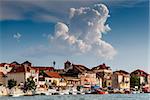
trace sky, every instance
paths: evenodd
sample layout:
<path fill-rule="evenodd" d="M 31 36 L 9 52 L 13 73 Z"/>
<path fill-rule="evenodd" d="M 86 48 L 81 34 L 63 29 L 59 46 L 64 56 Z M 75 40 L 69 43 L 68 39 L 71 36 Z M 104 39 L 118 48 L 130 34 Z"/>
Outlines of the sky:
<path fill-rule="evenodd" d="M 141 69 L 147 72 L 150 72 L 149 52 L 148 52 L 150 48 L 149 43 L 149 0 L 81 0 L 26 0 L 0 0 L 0 62 L 5 62 L 10 63 L 14 61 L 21 63 L 27 60 L 33 63 L 33 65 L 40 66 L 53 66 L 53 61 L 57 62 L 55 68 L 63 68 L 64 62 L 68 60 L 75 64 L 82 64 L 90 68 L 94 67 L 103 63 L 111 67 L 114 71 L 121 69 L 130 72 L 137 69 Z"/>

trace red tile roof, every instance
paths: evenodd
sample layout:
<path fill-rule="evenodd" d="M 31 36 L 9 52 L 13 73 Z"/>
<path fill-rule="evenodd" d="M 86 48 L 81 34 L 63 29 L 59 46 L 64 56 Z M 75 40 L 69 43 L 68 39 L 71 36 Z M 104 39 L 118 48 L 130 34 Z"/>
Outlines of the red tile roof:
<path fill-rule="evenodd" d="M 6 64 L 8 63 L 0 63 L 0 67 L 2 67 Z"/>
<path fill-rule="evenodd" d="M 12 68 L 12 70 L 8 73 L 15 73 L 26 72 L 30 72 L 30 70 L 35 70 L 35 69 L 30 67 L 26 67 L 22 65 L 18 67 L 16 67 L 16 66 Z"/>
<path fill-rule="evenodd" d="M 32 68 L 33 68 L 40 71 L 40 70 L 51 71 L 55 69 L 53 67 L 49 67 L 39 66 L 32 66 Z"/>
<path fill-rule="evenodd" d="M 143 76 L 144 77 L 148 76 L 148 72 L 147 74 L 145 71 L 138 69 L 134 71 L 130 74 L 132 75 Z"/>
<path fill-rule="evenodd" d="M 107 69 L 107 70 L 111 68 L 107 66 L 103 63 L 103 64 L 96 66 L 98 67 L 94 67 L 90 70 L 96 70 L 103 69 Z"/>
<path fill-rule="evenodd" d="M 54 78 L 63 78 L 58 74 L 60 73 L 54 72 L 45 72 L 45 75 L 46 73 L 49 77 Z"/>
<path fill-rule="evenodd" d="M 15 61 L 9 64 L 19 65 L 21 65 L 17 62 Z"/>
<path fill-rule="evenodd" d="M 1 62 L 0 67 L 4 67 L 5 65 L 9 65 L 9 67 L 14 67 L 16 65 L 12 64 L 2 63 Z"/>
<path fill-rule="evenodd" d="M 128 75 L 126 74 L 130 74 L 129 73 L 123 70 L 119 70 L 112 73 L 123 74 L 121 75 L 125 74 Z"/>
<path fill-rule="evenodd" d="M 90 69 L 89 69 L 83 65 L 77 64 L 72 64 L 73 68 L 74 68 L 81 72 L 81 73 L 85 71 L 90 71 Z"/>

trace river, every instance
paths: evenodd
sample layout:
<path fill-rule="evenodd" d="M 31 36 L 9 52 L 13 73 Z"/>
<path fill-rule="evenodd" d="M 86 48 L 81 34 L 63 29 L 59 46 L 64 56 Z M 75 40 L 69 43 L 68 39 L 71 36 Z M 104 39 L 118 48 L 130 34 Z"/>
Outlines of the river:
<path fill-rule="evenodd" d="M 88 94 L 90 95 L 58 95 L 46 96 L 42 95 L 32 96 L 26 96 L 16 97 L 2 96 L 1 95 L 0 100 L 150 100 L 150 94 L 114 94 L 98 95 L 92 95 Z"/>

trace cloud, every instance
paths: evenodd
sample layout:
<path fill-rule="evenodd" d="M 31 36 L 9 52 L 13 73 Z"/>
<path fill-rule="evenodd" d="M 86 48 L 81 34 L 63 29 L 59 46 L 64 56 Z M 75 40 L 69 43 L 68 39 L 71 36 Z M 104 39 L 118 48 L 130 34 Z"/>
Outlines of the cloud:
<path fill-rule="evenodd" d="M 13 38 L 17 40 L 18 42 L 20 40 L 21 36 L 21 34 L 19 33 L 17 33 L 13 35 Z"/>
<path fill-rule="evenodd" d="M 96 0 L 75 0 L 71 1 L 67 0 L 49 0 L 51 1 L 46 0 L 42 1 L 38 0 L 12 0 L 14 1 L 8 0 L 2 0 L 0 6 L 0 21 L 3 20 L 30 20 L 34 21 L 49 22 L 55 23 L 59 21 L 67 21 L 67 14 L 68 9 L 72 7 L 74 8 L 83 6 L 89 6 L 89 5 L 101 2 L 106 4 L 110 6 L 118 6 L 122 7 L 131 6 L 131 7 L 136 5 L 137 4 L 146 1 L 144 0 L 136 0 L 138 1 L 132 0 L 134 1 L 128 0 L 122 0 L 118 1 L 112 0 L 113 1 L 107 0 L 100 0 L 102 1 Z"/>
<path fill-rule="evenodd" d="M 55 30 L 54 35 L 50 37 L 50 45 L 56 49 L 61 51 L 63 50 L 67 52 L 71 52 L 78 53 L 82 54 L 91 53 L 91 52 L 97 56 L 108 59 L 112 59 L 116 54 L 117 53 L 113 46 L 102 39 L 103 33 L 106 33 L 111 30 L 108 24 L 106 24 L 106 21 L 109 16 L 109 11 L 105 5 L 103 4 L 95 4 L 94 6 L 90 7 L 71 8 L 70 7 L 69 17 L 67 23 L 62 22 L 58 22 L 55 26 Z"/>

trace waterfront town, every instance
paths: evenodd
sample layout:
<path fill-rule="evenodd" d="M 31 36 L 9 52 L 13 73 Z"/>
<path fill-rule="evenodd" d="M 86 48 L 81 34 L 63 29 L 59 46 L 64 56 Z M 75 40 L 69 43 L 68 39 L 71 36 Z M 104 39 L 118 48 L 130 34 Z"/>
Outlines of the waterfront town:
<path fill-rule="evenodd" d="M 113 72 L 111 68 L 104 63 L 94 67 L 90 69 L 87 67 L 83 65 L 77 64 L 72 63 L 69 61 L 64 62 L 64 68 L 62 69 L 56 69 L 55 66 L 55 62 L 53 62 L 53 66 L 33 66 L 31 62 L 27 61 L 24 62 L 20 64 L 15 61 L 11 63 L 1 63 L 0 66 L 0 95 L 7 96 L 13 96 L 15 97 L 23 95 L 29 96 L 34 95 L 61 95 L 70 94 L 74 95 L 79 94 L 115 94 L 119 93 L 119 94 L 140 93 L 149 93 L 150 91 L 150 74 L 149 74 L 144 71 L 140 69 L 137 69 L 130 73 L 126 71 L 122 70 L 117 70 Z"/>

